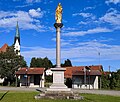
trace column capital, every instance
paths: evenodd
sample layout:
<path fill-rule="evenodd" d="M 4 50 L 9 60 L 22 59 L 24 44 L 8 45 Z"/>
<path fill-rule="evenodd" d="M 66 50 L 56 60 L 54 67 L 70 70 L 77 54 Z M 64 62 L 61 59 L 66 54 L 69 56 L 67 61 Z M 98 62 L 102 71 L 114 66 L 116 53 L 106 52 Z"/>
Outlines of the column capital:
<path fill-rule="evenodd" d="M 57 27 L 62 28 L 63 24 L 64 23 L 55 23 L 54 26 L 55 28 L 59 28 Z"/>

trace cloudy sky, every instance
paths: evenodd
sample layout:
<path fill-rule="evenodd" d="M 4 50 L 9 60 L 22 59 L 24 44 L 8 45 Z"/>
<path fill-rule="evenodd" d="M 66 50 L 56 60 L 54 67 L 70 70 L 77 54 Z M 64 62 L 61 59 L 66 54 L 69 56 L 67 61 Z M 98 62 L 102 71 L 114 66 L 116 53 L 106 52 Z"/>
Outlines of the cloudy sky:
<path fill-rule="evenodd" d="M 61 62 L 64 62 L 65 59 L 70 59 L 74 66 L 90 65 L 94 65 L 103 64 L 104 70 L 108 70 L 109 65 L 112 71 L 116 71 L 120 66 L 120 9 L 120 0 L 0 0 L 0 48 L 3 44 L 7 43 L 9 46 L 13 44 L 14 40 L 16 23 L 18 21 L 19 25 L 21 41 L 21 53 L 25 58 L 29 66 L 30 61 L 32 57 L 47 57 L 55 64 L 56 31 L 54 27 L 55 19 L 55 10 L 59 2 L 62 4 L 63 10 L 63 17 L 62 22 L 64 25 L 61 31 Z"/>

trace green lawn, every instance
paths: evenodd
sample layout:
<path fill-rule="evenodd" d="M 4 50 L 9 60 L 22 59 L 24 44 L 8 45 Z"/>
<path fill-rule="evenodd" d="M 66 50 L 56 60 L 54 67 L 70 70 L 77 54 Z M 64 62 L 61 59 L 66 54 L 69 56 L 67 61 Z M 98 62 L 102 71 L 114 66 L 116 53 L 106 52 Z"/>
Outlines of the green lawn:
<path fill-rule="evenodd" d="M 44 99 L 36 100 L 35 101 L 34 96 L 38 94 L 38 92 L 29 92 L 23 91 L 25 92 L 17 91 L 19 92 L 15 91 L 10 91 L 6 93 L 6 91 L 0 91 L 0 102 L 62 102 L 60 101 L 65 102 L 120 102 L 120 97 L 111 96 L 103 95 L 86 94 L 82 94 L 80 95 L 84 96 L 84 100 L 58 100 Z M 1 97 L 4 95 L 5 96 L 1 99 Z"/>

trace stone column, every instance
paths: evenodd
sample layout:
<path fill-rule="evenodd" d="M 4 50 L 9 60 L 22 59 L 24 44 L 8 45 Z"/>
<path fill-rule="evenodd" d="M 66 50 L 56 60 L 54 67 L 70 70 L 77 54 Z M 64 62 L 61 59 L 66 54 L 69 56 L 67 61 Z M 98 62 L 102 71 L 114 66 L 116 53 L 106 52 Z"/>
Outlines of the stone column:
<path fill-rule="evenodd" d="M 61 49 L 59 48 L 61 48 L 60 35 L 60 28 L 62 28 L 63 24 L 61 23 L 55 23 L 54 26 L 56 29 L 56 68 L 60 68 L 61 66 Z"/>
<path fill-rule="evenodd" d="M 56 68 L 51 68 L 51 69 L 53 73 L 53 84 L 50 86 L 51 87 L 46 90 L 49 91 L 57 91 L 55 92 L 60 91 L 68 91 L 72 90 L 68 88 L 67 87 L 64 83 L 64 70 L 65 72 L 66 68 L 61 68 L 61 60 L 60 62 L 61 58 L 61 53 L 60 46 L 61 48 L 60 43 L 60 28 L 64 25 L 61 23 L 55 23 L 54 25 L 56 29 Z"/>

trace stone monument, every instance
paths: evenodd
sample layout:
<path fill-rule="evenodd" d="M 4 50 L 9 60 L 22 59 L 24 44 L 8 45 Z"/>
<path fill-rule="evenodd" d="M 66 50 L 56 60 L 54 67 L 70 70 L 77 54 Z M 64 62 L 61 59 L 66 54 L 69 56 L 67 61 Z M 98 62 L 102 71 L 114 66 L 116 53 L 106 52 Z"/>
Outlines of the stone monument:
<path fill-rule="evenodd" d="M 59 3 L 57 7 L 55 16 L 56 22 L 54 25 L 54 26 L 56 29 L 56 68 L 51 68 L 51 69 L 53 73 L 53 84 L 50 86 L 51 87 L 46 90 L 49 91 L 70 91 L 69 87 L 68 89 L 67 87 L 64 83 L 64 72 L 66 69 L 65 68 L 61 68 L 61 60 L 60 62 L 61 58 L 61 51 L 60 47 L 61 49 L 60 36 L 60 30 L 62 27 L 63 26 L 62 21 L 62 7 L 60 3 Z"/>
<path fill-rule="evenodd" d="M 44 98 L 59 99 L 82 99 L 81 95 L 80 97 L 79 94 L 73 93 L 70 88 L 66 88 L 68 87 L 64 84 L 64 72 L 66 69 L 61 67 L 61 60 L 60 62 L 61 58 L 60 41 L 60 30 L 62 27 L 63 26 L 62 21 L 62 7 L 60 3 L 59 3 L 56 9 L 55 20 L 56 18 L 56 24 L 55 22 L 54 26 L 56 29 L 56 68 L 51 68 L 51 69 L 53 73 L 53 83 L 50 87 L 46 89 L 46 91 L 34 97 L 37 99 L 40 98 Z"/>

